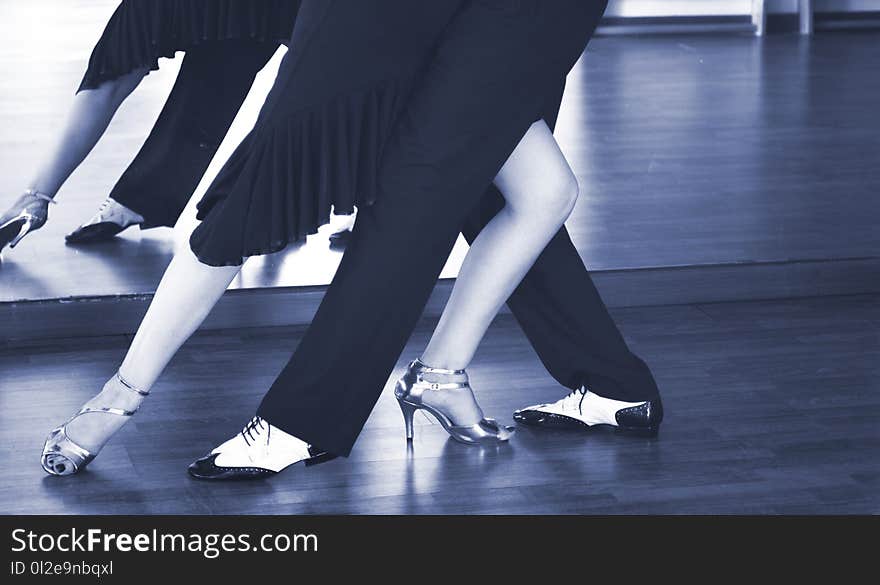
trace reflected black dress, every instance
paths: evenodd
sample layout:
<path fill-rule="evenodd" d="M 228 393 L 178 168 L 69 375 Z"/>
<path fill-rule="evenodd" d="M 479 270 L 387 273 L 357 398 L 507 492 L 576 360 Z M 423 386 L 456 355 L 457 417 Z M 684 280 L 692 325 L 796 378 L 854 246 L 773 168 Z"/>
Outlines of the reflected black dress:
<path fill-rule="evenodd" d="M 255 77 L 281 44 L 289 40 L 301 0 L 123 0 L 112 15 L 93 51 L 78 91 L 90 89 L 136 70 L 157 70 L 162 57 L 172 58 L 179 51 L 186 52 L 179 74 L 155 125 L 137 155 L 111 191 L 110 196 L 145 217 L 142 228 L 174 225 L 214 156 L 248 93 Z"/>
<path fill-rule="evenodd" d="M 220 41 L 245 40 L 277 44 L 289 40 L 300 0 L 123 0 L 109 20 L 101 37 L 92 52 L 87 69 L 78 91 L 95 88 L 105 81 L 117 78 L 138 69 L 158 70 L 160 58 L 174 58 L 176 51 L 185 51 L 192 47 Z"/>

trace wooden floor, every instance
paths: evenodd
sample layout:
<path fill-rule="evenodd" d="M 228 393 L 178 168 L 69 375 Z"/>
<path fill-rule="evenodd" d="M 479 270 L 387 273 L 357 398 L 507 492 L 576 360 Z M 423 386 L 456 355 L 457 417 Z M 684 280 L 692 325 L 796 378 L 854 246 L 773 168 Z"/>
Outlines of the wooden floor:
<path fill-rule="evenodd" d="M 260 514 L 344 513 L 500 513 L 523 514 L 568 513 L 612 514 L 627 513 L 719 514 L 736 513 L 839 514 L 880 512 L 880 296 L 854 296 L 781 301 L 624 309 L 613 312 L 632 346 L 652 365 L 663 392 L 667 418 L 658 439 L 521 429 L 507 447 L 487 451 L 452 443 L 439 426 L 422 417 L 412 452 L 405 447 L 401 416 L 387 387 L 350 459 L 309 468 L 296 468 L 265 482 L 210 485 L 188 479 L 185 466 L 239 429 L 253 412 L 259 398 L 300 338 L 301 328 L 253 329 L 199 334 L 184 347 L 141 412 L 82 476 L 64 479 L 45 477 L 37 461 L 44 434 L 99 388 L 121 358 L 128 338 L 104 338 L 0 349 L 0 458 L 4 466 L 0 488 L 0 513 L 59 514 L 255 513 Z M 558 399 L 562 392 L 544 371 L 510 317 L 500 317 L 490 331 L 472 369 L 472 378 L 486 411 L 506 421 L 517 406 Z M 400 360 L 417 355 L 432 324 L 422 323 Z"/>
<path fill-rule="evenodd" d="M 880 76 L 871 74 L 880 58 L 880 32 L 821 33 L 812 38 L 784 35 L 759 39 L 747 34 L 598 37 L 571 75 L 557 135 L 580 180 L 583 193 L 568 227 L 580 252 L 593 270 L 707 266 L 878 258 L 880 247 L 876 194 L 880 154 Z M 64 246 L 63 235 L 92 213 L 140 146 L 173 81 L 178 63 L 165 60 L 161 71 L 151 74 L 120 111 L 103 141 L 61 192 L 50 223 L 0 262 L 0 301 L 144 294 L 153 291 L 173 249 L 171 229 L 129 234 L 108 245 L 75 248 Z M 0 90 L 0 205 L 12 200 L 24 187 L 45 144 L 62 119 L 96 37 L 116 4 L 115 0 L 43 0 L 38 3 L 0 1 L 0 77 L 9 80 Z M 320 237 L 310 245 L 253 261 L 234 286 L 241 288 L 314 285 L 329 283 L 339 258 Z M 211 170 L 216 170 L 252 121 L 274 74 L 271 66 L 261 78 Z M 178 237 L 193 225 L 191 207 L 180 226 Z M 461 249 L 446 273 L 454 276 Z"/>

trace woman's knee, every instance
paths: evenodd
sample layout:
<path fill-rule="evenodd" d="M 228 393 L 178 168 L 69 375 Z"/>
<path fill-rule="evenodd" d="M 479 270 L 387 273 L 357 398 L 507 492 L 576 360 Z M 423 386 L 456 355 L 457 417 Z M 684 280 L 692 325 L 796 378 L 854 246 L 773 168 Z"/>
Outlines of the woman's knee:
<path fill-rule="evenodd" d="M 578 198 L 579 190 L 577 179 L 545 122 L 539 121 L 532 125 L 509 157 L 495 179 L 495 184 L 503 192 L 509 211 L 526 214 L 534 219 L 560 223 L 570 215 Z"/>
<path fill-rule="evenodd" d="M 520 197 L 508 198 L 508 205 L 513 212 L 529 217 L 533 221 L 538 220 L 554 223 L 563 223 L 572 213 L 579 195 L 579 187 L 577 179 L 572 171 L 566 168 L 555 173 L 550 173 L 537 177 L 535 183 Z"/>
<path fill-rule="evenodd" d="M 578 199 L 580 190 L 578 181 L 571 169 L 567 169 L 557 180 L 554 186 L 554 193 L 551 197 L 554 210 L 564 220 L 568 218 L 572 212 Z"/>

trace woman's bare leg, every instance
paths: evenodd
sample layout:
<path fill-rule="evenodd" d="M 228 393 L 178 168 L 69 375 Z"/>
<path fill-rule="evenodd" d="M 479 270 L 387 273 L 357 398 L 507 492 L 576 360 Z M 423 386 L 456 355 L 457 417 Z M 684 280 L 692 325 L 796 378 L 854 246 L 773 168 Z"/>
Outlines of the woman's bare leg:
<path fill-rule="evenodd" d="M 30 184 L 30 188 L 53 197 L 63 184 L 91 151 L 106 130 L 114 115 L 122 103 L 138 85 L 146 74 L 146 69 L 138 69 L 118 78 L 104 82 L 97 88 L 82 91 L 74 96 L 73 104 L 62 131 L 48 151 L 46 157 L 38 167 L 36 174 Z"/>
<path fill-rule="evenodd" d="M 421 359 L 429 366 L 451 370 L 464 369 L 469 365 L 480 342 L 497 313 L 572 211 L 578 195 L 577 181 L 549 128 L 542 120 L 533 124 L 504 165 L 494 181 L 505 198 L 506 205 L 486 226 L 472 244 L 462 266 L 448 303 Z M 448 412 L 461 424 L 478 421 L 483 415 L 470 393 L 434 392 L 430 402 Z"/>
<path fill-rule="evenodd" d="M 154 297 L 119 370 L 120 376 L 131 385 L 141 390 L 148 391 L 181 346 L 202 323 L 240 269 L 240 266 L 214 267 L 203 264 L 195 257 L 187 244 L 175 254 L 161 281 Z M 68 425 L 68 432 L 72 440 L 95 454 L 129 418 L 96 413 L 78 417 Z M 92 407 L 112 407 L 133 410 L 138 407 L 144 397 L 126 389 L 113 377 L 101 392 L 86 404 Z"/>
<path fill-rule="evenodd" d="M 13 247 L 28 233 L 41 228 L 47 219 L 49 203 L 64 183 L 89 153 L 103 134 L 122 101 L 130 94 L 147 72 L 143 68 L 113 80 L 105 82 L 95 89 L 81 91 L 75 97 L 66 123 L 50 148 L 28 187 L 0 216 L 0 250 L 8 244 Z M 132 223 L 143 221 L 142 216 L 124 207 L 117 215 Z"/>

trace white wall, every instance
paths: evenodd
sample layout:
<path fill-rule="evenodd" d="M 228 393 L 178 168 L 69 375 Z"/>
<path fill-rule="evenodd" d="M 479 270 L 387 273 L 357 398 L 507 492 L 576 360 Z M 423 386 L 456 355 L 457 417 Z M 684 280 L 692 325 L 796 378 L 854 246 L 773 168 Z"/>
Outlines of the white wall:
<path fill-rule="evenodd" d="M 750 14 L 752 0 L 610 0 L 606 16 L 630 17 L 645 16 L 691 16 L 714 15 L 737 15 Z M 880 11 L 880 0 L 814 0 L 815 12 L 841 12 Z M 796 12 L 797 0 L 766 0 L 770 13 Z"/>

